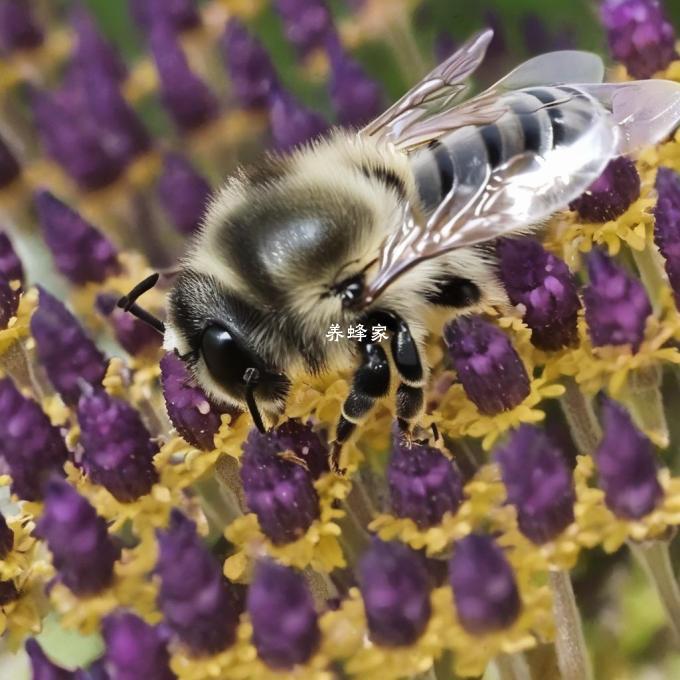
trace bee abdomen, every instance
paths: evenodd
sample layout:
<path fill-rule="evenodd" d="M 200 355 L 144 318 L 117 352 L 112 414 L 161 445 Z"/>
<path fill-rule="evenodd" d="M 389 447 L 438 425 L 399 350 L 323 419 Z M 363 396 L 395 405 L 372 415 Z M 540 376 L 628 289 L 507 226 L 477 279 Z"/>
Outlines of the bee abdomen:
<path fill-rule="evenodd" d="M 572 144 L 589 128 L 594 118 L 594 99 L 576 88 L 566 87 L 537 87 L 509 93 L 501 98 L 507 110 L 496 123 L 478 126 L 464 126 L 412 153 L 411 161 L 421 200 L 426 210 L 433 211 L 450 192 L 472 193 L 480 186 L 489 171 L 526 152 L 532 152 L 544 156 L 558 147 Z"/>

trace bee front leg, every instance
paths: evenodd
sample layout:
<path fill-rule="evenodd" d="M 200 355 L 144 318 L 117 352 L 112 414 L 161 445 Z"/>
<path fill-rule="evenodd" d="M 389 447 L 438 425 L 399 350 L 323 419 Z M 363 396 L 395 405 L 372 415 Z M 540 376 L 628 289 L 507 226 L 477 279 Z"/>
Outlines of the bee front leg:
<path fill-rule="evenodd" d="M 422 414 L 424 407 L 424 386 L 426 381 L 425 372 L 418 347 L 407 325 L 403 320 L 399 320 L 391 341 L 391 350 L 396 369 L 401 380 L 397 390 L 396 401 L 396 411 L 398 423 L 403 432 L 410 434 L 412 424 Z"/>
<path fill-rule="evenodd" d="M 339 462 L 342 444 L 346 442 L 355 430 L 357 425 L 372 408 L 377 399 L 385 396 L 389 392 L 390 374 L 389 364 L 385 352 L 378 343 L 369 343 L 361 346 L 362 356 L 362 362 L 354 376 L 351 389 L 342 407 L 342 413 L 336 428 L 336 437 L 331 453 L 330 465 L 333 471 L 341 472 Z"/>

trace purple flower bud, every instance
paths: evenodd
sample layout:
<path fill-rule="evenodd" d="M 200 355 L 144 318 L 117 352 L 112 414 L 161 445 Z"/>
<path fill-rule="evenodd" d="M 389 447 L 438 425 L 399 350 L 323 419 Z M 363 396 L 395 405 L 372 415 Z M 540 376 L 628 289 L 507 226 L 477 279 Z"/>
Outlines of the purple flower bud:
<path fill-rule="evenodd" d="M 35 203 L 45 239 L 53 255 L 57 269 L 71 282 L 77 285 L 81 285 L 91 282 L 102 282 L 109 276 L 119 272 L 120 268 L 115 247 L 103 234 L 85 220 L 76 212 L 48 191 L 42 190 L 35 195 Z"/>
<path fill-rule="evenodd" d="M 355 128 L 359 128 L 379 115 L 384 108 L 384 100 L 381 87 L 376 81 L 368 76 L 362 66 L 350 57 L 343 49 L 337 36 L 333 36 L 328 42 L 328 52 L 330 57 L 331 71 L 329 84 L 331 101 L 337 115 L 337 119 L 340 125 Z"/>
<path fill-rule="evenodd" d="M 600 486 L 605 491 L 605 502 L 611 511 L 618 516 L 625 519 L 639 519 L 652 511 L 662 499 L 663 491 L 657 478 L 657 466 L 652 444 L 636 427 L 627 411 L 620 405 L 609 399 L 604 399 L 602 404 L 603 438 L 595 453 Z"/>
<path fill-rule="evenodd" d="M 197 448 L 208 451 L 215 448 L 214 438 L 220 427 L 222 414 L 228 413 L 235 417 L 239 411 L 232 407 L 220 405 L 210 400 L 203 390 L 196 385 L 185 364 L 176 354 L 169 352 L 160 360 L 161 378 L 168 417 L 182 438 Z"/>
<path fill-rule="evenodd" d="M 440 31 L 435 35 L 434 50 L 435 58 L 437 63 L 442 63 L 452 55 L 456 51 L 458 44 L 453 37 L 448 31 Z"/>
<path fill-rule="evenodd" d="M 196 5 L 195 0 L 129 0 L 130 8 L 132 16 L 139 27 L 147 33 L 161 23 L 168 22 L 176 31 L 183 31 L 193 29 L 200 25 L 201 21 Z"/>
<path fill-rule="evenodd" d="M 102 36 L 90 14 L 81 7 L 77 7 L 72 16 L 72 24 L 75 28 L 77 40 L 73 56 L 74 63 L 80 68 L 93 68 L 104 73 L 110 79 L 117 82 L 124 80 L 127 75 L 127 68 L 114 47 Z"/>
<path fill-rule="evenodd" d="M 528 12 L 520 18 L 520 28 L 525 44 L 530 55 L 540 55 L 551 51 L 575 49 L 576 45 L 574 33 L 571 27 L 559 26 L 558 30 L 553 33 L 540 14 L 533 12 Z"/>
<path fill-rule="evenodd" d="M 193 130 L 215 119 L 218 114 L 219 104 L 215 96 L 208 87 L 191 69 L 176 34 L 170 25 L 164 21 L 153 26 L 150 37 L 150 45 L 160 80 L 161 100 L 176 124 L 183 131 Z"/>
<path fill-rule="evenodd" d="M 525 309 L 523 319 L 532 331 L 532 344 L 546 351 L 552 351 L 577 344 L 577 317 L 581 304 L 578 296 L 576 279 L 564 261 L 545 250 L 538 241 L 528 238 L 500 239 L 497 243 L 497 254 L 499 258 L 499 273 L 509 298 L 513 305 L 523 305 Z"/>
<path fill-rule="evenodd" d="M 610 162 L 597 180 L 591 184 L 584 194 L 569 204 L 569 208 L 578 212 L 579 216 L 585 220 L 593 222 L 604 222 L 615 219 L 624 213 L 634 201 L 640 197 L 640 178 L 634 163 L 626 157 L 618 157 Z"/>
<path fill-rule="evenodd" d="M 30 660 L 32 675 L 32 680 L 73 680 L 75 675 L 74 673 L 58 666 L 49 659 L 35 639 L 31 638 L 25 642 L 25 648 Z"/>
<path fill-rule="evenodd" d="M 54 474 L 63 474 L 62 468 L 69 455 L 59 429 L 52 425 L 49 419 L 36 402 L 23 396 L 17 389 L 10 378 L 0 379 L 0 411 L 3 415 L 0 421 L 0 451 L 8 464 L 12 481 L 12 491 L 20 498 L 31 501 L 42 499 L 44 482 Z"/>
<path fill-rule="evenodd" d="M 665 260 L 665 268 L 674 295 L 676 306 L 680 309 L 680 175 L 669 168 L 660 167 L 657 173 L 655 186 L 658 196 L 657 204 L 654 209 L 655 223 L 654 235 L 656 244 Z"/>
<path fill-rule="evenodd" d="M 169 656 L 165 642 L 156 627 L 150 625 L 133 613 L 116 613 L 103 619 L 102 630 L 106 646 L 106 666 L 111 677 L 117 680 L 171 680 L 176 677 L 169 667 Z"/>
<path fill-rule="evenodd" d="M 416 642 L 426 628 L 431 615 L 430 591 L 432 587 L 424 559 L 405 545 L 397 542 L 383 542 L 375 539 L 359 562 L 359 583 L 371 639 L 375 644 L 392 647 L 408 646 Z"/>
<path fill-rule="evenodd" d="M 535 426 L 523 424 L 511 436 L 508 442 L 497 450 L 496 457 L 501 469 L 503 481 L 506 487 L 508 500 L 516 507 L 520 530 L 531 540 L 538 544 L 550 541 L 574 521 L 574 492 L 571 472 L 562 454 L 544 432 Z"/>
<path fill-rule="evenodd" d="M 672 24 L 668 21 L 658 0 L 605 0 L 600 9 L 601 19 L 607 32 L 609 47 L 614 58 L 624 64 L 632 77 L 639 79 L 651 78 L 656 72 L 664 69 L 678 56 L 675 50 L 675 36 Z"/>
<path fill-rule="evenodd" d="M 109 320 L 118 342 L 130 355 L 135 356 L 158 349 L 161 345 L 162 337 L 154 328 L 120 309 L 116 305 L 119 296 L 103 293 L 98 295 L 95 303 L 98 311 Z"/>
<path fill-rule="evenodd" d="M 335 32 L 332 16 L 324 0 L 276 0 L 275 6 L 283 22 L 286 37 L 294 46 L 301 56 L 305 56 L 315 49 L 323 47 L 327 37 Z"/>
<path fill-rule="evenodd" d="M 37 129 L 48 154 L 67 172 L 80 187 L 86 190 L 99 189 L 110 184 L 120 176 L 124 168 L 124 159 L 113 154 L 104 146 L 100 129 L 92 118 L 89 111 L 84 109 L 81 92 L 72 85 L 58 93 L 34 91 L 32 97 L 32 107 Z"/>
<path fill-rule="evenodd" d="M 4 560 L 12 550 L 14 545 L 14 534 L 10 527 L 9 527 L 3 514 L 0 512 L 0 560 Z"/>
<path fill-rule="evenodd" d="M 12 580 L 0 581 L 0 608 L 15 601 L 20 598 L 20 594 Z"/>
<path fill-rule="evenodd" d="M 167 531 L 158 531 L 159 556 L 156 568 L 161 580 L 158 603 L 168 626 L 191 651 L 198 654 L 213 654 L 223 650 L 234 642 L 238 620 L 238 615 L 228 582 L 224 579 L 220 566 L 204 545 L 196 532 L 195 524 L 177 510 L 173 510 Z"/>
<path fill-rule="evenodd" d="M 194 233 L 198 228 L 209 201 L 211 193 L 211 186 L 204 177 L 200 175 L 184 157 L 175 153 L 167 153 L 164 158 L 163 170 L 158 183 L 158 194 L 160 202 L 166 213 L 179 232 L 188 235 Z"/>
<path fill-rule="evenodd" d="M 265 107 L 271 93 L 278 85 L 277 75 L 268 53 L 262 45 L 247 29 L 242 22 L 235 18 L 231 18 L 227 23 L 225 30 L 220 41 L 224 60 L 231 82 L 234 94 L 239 103 L 246 108 Z"/>
<path fill-rule="evenodd" d="M 273 669 L 282 670 L 291 670 L 295 665 L 307 662 L 318 648 L 321 635 L 313 599 L 303 575 L 294 569 L 268 561 L 263 561 L 256 566 L 254 577 L 248 590 L 247 601 L 247 610 L 253 626 L 253 641 L 260 658 Z"/>
<path fill-rule="evenodd" d="M 325 133 L 328 129 L 327 122 L 318 114 L 303 106 L 287 93 L 282 91 L 276 91 L 270 98 L 270 123 L 275 144 L 279 150 L 286 151 L 305 143 Z"/>
<path fill-rule="evenodd" d="M 31 319 L 31 330 L 36 343 L 38 357 L 43 365 L 52 384 L 68 405 L 75 405 L 80 397 L 82 382 L 96 387 L 100 384 L 106 372 L 106 362 L 104 357 L 79 324 L 77 320 L 62 303 L 39 286 L 40 295 L 38 307 Z"/>
<path fill-rule="evenodd" d="M 512 625 L 519 615 L 521 604 L 514 573 L 503 552 L 491 537 L 478 534 L 471 534 L 456 542 L 449 566 L 449 575 L 459 622 L 468 633 L 475 635 L 488 633 L 504 629 Z"/>
<path fill-rule="evenodd" d="M 499 329 L 479 316 L 460 317 L 444 327 L 444 338 L 449 350 L 449 354 L 468 398 L 475 404 L 481 413 L 491 415 L 514 408 L 526 398 L 530 391 L 530 381 L 525 367 L 507 336 Z"/>
<path fill-rule="evenodd" d="M 6 233 L 0 231 L 0 277 L 8 281 L 19 281 L 23 283 L 24 279 L 24 273 L 22 264 L 14 249 L 10 240 Z"/>
<path fill-rule="evenodd" d="M 36 524 L 35 535 L 46 541 L 53 558 L 53 562 L 63 583 L 76 595 L 90 595 L 98 593 L 109 586 L 114 578 L 114 564 L 120 555 L 120 550 L 108 534 L 105 520 L 97 515 L 90 503 L 65 481 L 53 478 L 48 484 L 45 496 L 45 505 L 43 514 Z"/>
<path fill-rule="evenodd" d="M 0 330 L 6 329 L 10 321 L 16 314 L 19 304 L 21 295 L 20 288 L 16 288 L 14 284 L 1 277 L 0 278 Z"/>
<path fill-rule="evenodd" d="M 329 470 L 329 449 L 324 432 L 320 433 L 315 432 L 309 424 L 304 424 L 297 420 L 288 420 L 269 431 L 268 435 L 275 443 L 278 451 L 291 451 L 298 457 L 303 460 L 309 469 L 311 475 L 315 479 Z"/>
<path fill-rule="evenodd" d="M 0 189 L 4 188 L 12 183 L 16 179 L 20 176 L 21 170 L 19 164 L 12 151 L 7 145 L 4 140 L 0 136 Z"/>
<path fill-rule="evenodd" d="M 646 320 L 653 312 L 644 286 L 600 250 L 595 249 L 588 258 L 588 268 L 590 283 L 584 291 L 585 315 L 592 344 L 597 347 L 608 345 L 631 345 L 634 352 L 638 350 L 644 338 Z"/>
<path fill-rule="evenodd" d="M 26 0 L 0 0 L 0 51 L 7 53 L 17 50 L 32 49 L 41 45 L 44 39 L 43 32 L 36 22 L 31 7 L 31 3 Z"/>
<path fill-rule="evenodd" d="M 274 438 L 253 429 L 243 447 L 243 455 L 241 461 L 241 478 L 248 508 L 256 514 L 263 533 L 275 544 L 280 545 L 294 541 L 303 535 L 319 515 L 319 501 L 310 472 L 295 462 L 285 459 L 279 455 L 282 451 Z"/>
<path fill-rule="evenodd" d="M 442 519 L 445 513 L 455 513 L 463 500 L 463 481 L 456 465 L 437 448 L 415 443 L 410 447 L 404 442 L 400 433 L 396 430 L 393 435 L 393 448 L 387 471 L 392 512 L 397 516 L 411 519 L 421 528 L 437 525 Z"/>
<path fill-rule="evenodd" d="M 138 412 L 126 402 L 112 397 L 101 389 L 81 398 L 78 407 L 78 419 L 81 431 L 80 441 L 84 449 L 83 458 L 84 468 L 92 481 L 103 486 L 120 502 L 131 502 L 148 493 L 153 485 L 158 481 L 158 474 L 152 461 L 159 448 L 144 425 Z"/>

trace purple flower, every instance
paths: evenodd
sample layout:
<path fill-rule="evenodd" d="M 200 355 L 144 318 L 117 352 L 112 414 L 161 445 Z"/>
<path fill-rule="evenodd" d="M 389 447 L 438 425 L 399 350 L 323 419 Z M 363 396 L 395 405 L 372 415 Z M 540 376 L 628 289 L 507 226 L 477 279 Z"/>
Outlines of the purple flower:
<path fill-rule="evenodd" d="M 0 51 L 7 53 L 17 50 L 32 49 L 42 45 L 44 37 L 42 30 L 36 22 L 32 12 L 31 3 L 26 0 L 0 0 Z"/>
<path fill-rule="evenodd" d="M 630 205 L 640 197 L 640 178 L 634 163 L 626 157 L 618 157 L 610 162 L 598 179 L 593 182 L 584 194 L 569 204 L 569 208 L 576 211 L 582 219 L 592 222 L 604 222 L 615 219 L 627 211 Z"/>
<path fill-rule="evenodd" d="M 348 55 L 344 50 L 337 37 L 333 36 L 328 42 L 328 51 L 330 59 L 331 69 L 329 85 L 331 101 L 340 125 L 355 128 L 359 128 L 379 115 L 384 108 L 384 99 L 382 90 L 378 82 L 368 76 L 362 66 Z"/>
<path fill-rule="evenodd" d="M 658 169 L 655 183 L 658 199 L 654 209 L 655 223 L 654 235 L 656 244 L 665 260 L 665 268 L 674 295 L 676 306 L 680 308 L 680 175 L 669 168 L 663 167 Z"/>
<path fill-rule="evenodd" d="M 449 350 L 449 354 L 468 398 L 475 404 L 482 414 L 491 415 L 514 408 L 522 402 L 530 392 L 529 378 L 523 363 L 507 336 L 499 329 L 479 316 L 470 316 L 457 319 L 444 327 L 444 338 Z"/>
<path fill-rule="evenodd" d="M 631 345 L 634 352 L 638 350 L 643 340 L 646 322 L 652 311 L 648 297 L 643 285 L 601 251 L 596 249 L 588 257 L 588 268 L 590 283 L 584 291 L 585 315 L 592 344 L 597 347 L 609 345 Z"/>
<path fill-rule="evenodd" d="M 84 451 L 83 456 L 84 468 L 92 481 L 103 486 L 120 502 L 131 502 L 148 493 L 153 485 L 158 481 L 158 474 L 152 461 L 159 448 L 144 425 L 138 412 L 126 402 L 112 397 L 101 389 L 81 398 L 78 407 L 78 419 L 81 432 L 80 441 Z"/>
<path fill-rule="evenodd" d="M 574 521 L 574 492 L 571 472 L 561 452 L 541 429 L 524 423 L 511 436 L 508 442 L 497 450 L 496 457 L 501 469 L 503 481 L 506 487 L 508 500 L 516 507 L 520 530 L 531 540 L 538 544 L 550 541 Z"/>
<path fill-rule="evenodd" d="M 9 527 L 3 514 L 0 512 L 0 560 L 4 560 L 12 550 L 14 545 L 14 534 L 11 528 Z"/>
<path fill-rule="evenodd" d="M 643 79 L 652 77 L 655 73 L 666 68 L 678 56 L 675 50 L 675 36 L 673 27 L 664 14 L 661 4 L 656 0 L 605 0 L 601 6 L 600 12 L 602 21 L 606 30 L 610 49 L 614 58 L 623 63 L 634 78 Z"/>
<path fill-rule="evenodd" d="M 404 442 L 399 431 L 393 433 L 393 448 L 387 471 L 392 512 L 399 517 L 412 519 L 419 527 L 424 528 L 436 525 L 441 521 L 445 513 L 455 513 L 463 500 L 463 482 L 456 465 L 438 449 L 414 442 L 410 447 Z"/>
<path fill-rule="evenodd" d="M 305 56 L 315 49 L 323 47 L 328 36 L 334 34 L 335 30 L 331 14 L 324 0 L 275 0 L 275 6 L 283 22 L 286 37 L 294 46 L 301 56 Z"/>
<path fill-rule="evenodd" d="M 303 535 L 319 515 L 319 501 L 310 472 L 298 463 L 286 459 L 279 454 L 283 453 L 274 437 L 252 430 L 243 447 L 243 455 L 241 461 L 241 478 L 248 508 L 256 514 L 263 533 L 275 544 L 280 545 L 294 541 Z"/>
<path fill-rule="evenodd" d="M 118 342 L 132 356 L 142 355 L 148 352 L 155 352 L 161 345 L 162 337 L 154 328 L 120 309 L 116 305 L 119 296 L 102 292 L 97 297 L 95 305 L 100 314 L 108 318 Z"/>
<path fill-rule="evenodd" d="M 564 261 L 545 250 L 538 241 L 528 238 L 499 239 L 496 250 L 499 260 L 499 274 L 512 305 L 523 305 L 525 310 L 523 316 L 525 322 L 532 331 L 532 344 L 546 351 L 552 351 L 577 344 L 577 317 L 581 304 L 578 296 L 576 279 Z"/>
<path fill-rule="evenodd" d="M 304 424 L 297 420 L 288 420 L 269 431 L 268 436 L 274 441 L 278 451 L 292 451 L 296 456 L 304 461 L 314 480 L 329 470 L 329 448 L 324 432 L 319 433 L 315 432 L 310 424 Z"/>
<path fill-rule="evenodd" d="M 326 121 L 317 113 L 303 106 L 287 93 L 280 90 L 270 96 L 270 123 L 275 144 L 278 149 L 283 151 L 288 150 L 305 143 L 325 133 L 329 129 Z"/>
<path fill-rule="evenodd" d="M 4 232 L 0 231 L 0 277 L 8 281 L 19 281 L 23 283 L 24 279 L 24 273 L 21 261 L 17 255 L 8 236 Z"/>
<path fill-rule="evenodd" d="M 169 668 L 169 655 L 164 641 L 157 628 L 148 624 L 133 613 L 117 613 L 108 616 L 103 620 L 102 631 L 106 646 L 106 666 L 111 677 L 117 680 L 171 680 L 176 677 Z"/>
<path fill-rule="evenodd" d="M 99 189 L 110 184 L 119 178 L 125 166 L 125 159 L 115 155 L 105 146 L 100 129 L 83 100 L 83 94 L 80 87 L 73 81 L 57 93 L 33 91 L 31 101 L 36 127 L 47 152 L 82 189 L 89 190 Z"/>
<path fill-rule="evenodd" d="M 20 594 L 12 580 L 0 581 L 0 608 L 15 601 L 20 598 Z"/>
<path fill-rule="evenodd" d="M 375 539 L 359 562 L 359 583 L 371 639 L 376 644 L 390 647 L 409 646 L 419 638 L 426 628 L 431 615 L 430 591 L 432 587 L 424 559 L 405 545 L 397 542 L 383 542 Z"/>
<path fill-rule="evenodd" d="M 81 285 L 91 282 L 102 282 L 109 276 L 119 272 L 120 268 L 115 247 L 103 234 L 85 220 L 76 212 L 48 191 L 42 190 L 35 195 L 35 203 L 45 239 L 53 255 L 57 269 L 71 282 L 77 285 Z"/>
<path fill-rule="evenodd" d="M 106 362 L 104 357 L 79 324 L 77 320 L 62 303 L 41 287 L 39 287 L 40 294 L 38 307 L 31 319 L 31 330 L 36 343 L 38 357 L 43 365 L 52 384 L 68 405 L 75 405 L 80 397 L 82 382 L 96 387 L 100 384 L 106 372 Z"/>
<path fill-rule="evenodd" d="M 77 39 L 73 59 L 78 68 L 93 68 L 104 73 L 110 79 L 117 82 L 123 81 L 127 75 L 127 68 L 117 52 L 109 42 L 102 36 L 90 14 L 81 7 L 77 7 L 72 16 L 72 24 L 75 29 Z"/>
<path fill-rule="evenodd" d="M 253 580 L 248 590 L 247 601 L 247 609 L 253 628 L 253 642 L 261 659 L 272 668 L 279 670 L 291 670 L 295 665 L 307 662 L 315 652 L 319 644 L 321 635 L 313 599 L 303 575 L 294 569 L 268 561 L 263 561 L 256 566 Z"/>
<path fill-rule="evenodd" d="M 160 360 L 161 378 L 167 413 L 170 420 L 182 438 L 197 448 L 208 451 L 215 449 L 214 438 L 221 425 L 221 414 L 228 413 L 234 417 L 240 412 L 232 407 L 219 405 L 209 399 L 203 390 L 195 384 L 183 361 L 175 353 L 168 353 Z"/>
<path fill-rule="evenodd" d="M 158 602 L 166 623 L 184 645 L 197 654 L 213 654 L 223 650 L 234 642 L 238 617 L 233 594 L 229 591 L 229 584 L 223 577 L 221 567 L 204 545 L 196 532 L 195 524 L 177 510 L 173 510 L 167 531 L 158 531 L 159 555 L 156 570 L 161 580 Z"/>
<path fill-rule="evenodd" d="M 199 227 L 203 215 L 207 207 L 211 192 L 211 186 L 203 176 L 199 174 L 189 162 L 181 155 L 174 153 L 167 153 L 164 157 L 163 170 L 159 180 L 157 189 L 160 202 L 166 213 L 179 232 L 188 235 L 194 233 Z"/>
<path fill-rule="evenodd" d="M 0 452 L 8 464 L 12 481 L 12 491 L 21 499 L 33 501 L 42 499 L 44 482 L 54 474 L 63 474 L 62 469 L 69 454 L 58 428 L 54 427 L 47 416 L 36 402 L 22 395 L 17 389 L 10 378 L 0 379 L 0 411 L 3 415 L 0 421 Z"/>
<path fill-rule="evenodd" d="M 618 516 L 625 519 L 639 519 L 652 511 L 662 499 L 663 491 L 657 479 L 657 466 L 652 444 L 636 427 L 627 411 L 620 405 L 609 399 L 604 399 L 602 404 L 603 438 L 595 453 L 600 486 L 605 491 L 605 502 L 611 511 Z"/>
<path fill-rule="evenodd" d="M 30 660 L 32 676 L 32 680 L 73 680 L 75 674 L 58 666 L 49 659 L 35 639 L 31 638 L 26 641 L 25 646 L 26 651 Z"/>
<path fill-rule="evenodd" d="M 150 46 L 156 65 L 160 81 L 160 92 L 161 100 L 176 124 L 183 131 L 189 131 L 198 128 L 215 119 L 218 114 L 219 104 L 215 96 L 208 87 L 191 69 L 175 32 L 167 22 L 160 22 L 153 26 L 150 37 Z"/>
<path fill-rule="evenodd" d="M 267 105 L 269 96 L 278 85 L 277 75 L 268 53 L 259 41 L 250 33 L 242 22 L 235 18 L 230 18 L 220 41 L 224 60 L 231 82 L 233 91 L 238 102 L 245 108 L 263 107 Z"/>
<path fill-rule="evenodd" d="M 160 23 L 169 22 L 172 27 L 178 31 L 190 30 L 200 25 L 201 21 L 196 5 L 195 0 L 129 0 L 130 8 L 134 20 L 141 29 L 148 32 Z"/>
<path fill-rule="evenodd" d="M 6 329 L 10 321 L 16 314 L 19 305 L 21 294 L 21 289 L 16 287 L 16 283 L 8 281 L 0 276 L 0 330 Z"/>
<path fill-rule="evenodd" d="M 93 506 L 69 484 L 61 479 L 54 478 L 48 483 L 45 499 L 44 511 L 36 526 L 35 532 L 38 537 L 46 541 L 52 555 L 54 565 L 59 573 L 61 581 L 74 593 L 82 596 L 96 594 L 109 586 L 114 580 L 114 564 L 120 555 L 120 550 L 108 534 L 105 520 L 97 515 Z"/>
<path fill-rule="evenodd" d="M 11 184 L 14 180 L 18 178 L 21 172 L 19 164 L 12 151 L 7 145 L 5 141 L 0 136 L 0 189 L 4 188 Z"/>
<path fill-rule="evenodd" d="M 534 12 L 528 12 L 520 18 L 520 28 L 525 44 L 530 55 L 539 55 L 552 51 L 574 49 L 576 45 L 574 33 L 571 27 L 559 26 L 557 31 L 552 32 L 541 15 Z"/>
<path fill-rule="evenodd" d="M 512 625 L 519 615 L 521 607 L 520 599 L 513 571 L 502 550 L 490 536 L 477 534 L 471 534 L 455 543 L 453 555 L 449 564 L 449 577 L 460 624 L 469 633 L 475 635 L 488 633 L 504 629 Z"/>

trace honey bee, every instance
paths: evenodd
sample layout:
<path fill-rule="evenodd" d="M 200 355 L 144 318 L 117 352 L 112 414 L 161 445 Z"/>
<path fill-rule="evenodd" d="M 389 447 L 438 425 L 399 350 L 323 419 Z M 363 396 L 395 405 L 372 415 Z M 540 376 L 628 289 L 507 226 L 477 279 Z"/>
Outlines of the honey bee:
<path fill-rule="evenodd" d="M 474 36 L 377 119 L 358 132 L 338 130 L 287 155 L 269 154 L 253 167 L 240 169 L 215 194 L 169 292 L 166 323 L 147 317 L 165 336 L 164 347 L 183 356 L 200 386 L 216 401 L 247 407 L 257 427 L 264 430 L 262 412 L 273 419 L 283 411 L 292 378 L 357 365 L 335 434 L 335 467 L 341 446 L 376 403 L 396 387 L 396 416 L 401 427 L 407 432 L 421 416 L 429 368 L 423 354 L 427 334 L 441 332 L 442 318 L 508 302 L 496 274 L 492 243 L 497 238 L 531 232 L 587 189 L 612 158 L 656 142 L 668 135 L 680 121 L 680 84 L 659 80 L 603 84 L 604 67 L 598 55 L 577 51 L 554 52 L 530 59 L 485 91 L 466 100 L 468 81 L 483 59 L 493 33 L 487 29 Z M 390 341 L 327 342 L 325 334 L 331 324 L 386 328 Z M 144 315 L 134 299 L 154 282 L 146 281 L 120 301 L 122 306 Z"/>

